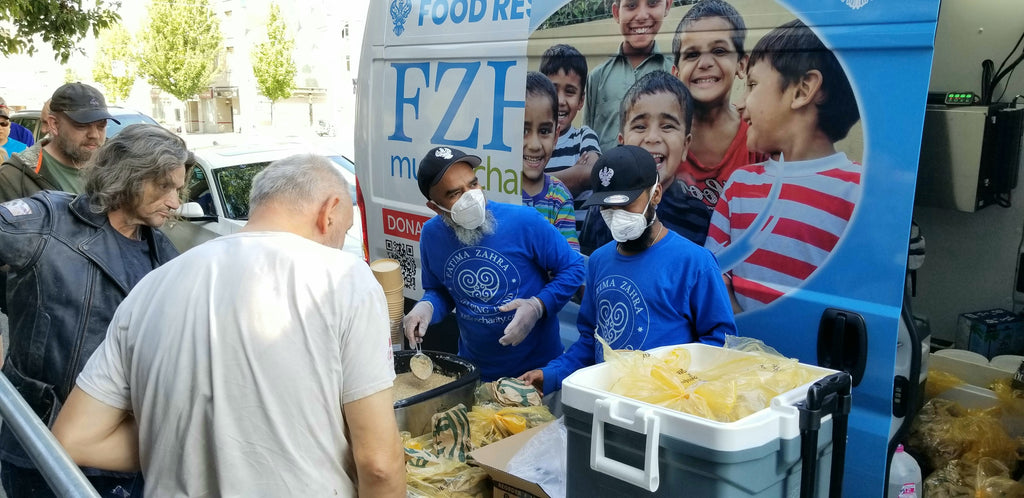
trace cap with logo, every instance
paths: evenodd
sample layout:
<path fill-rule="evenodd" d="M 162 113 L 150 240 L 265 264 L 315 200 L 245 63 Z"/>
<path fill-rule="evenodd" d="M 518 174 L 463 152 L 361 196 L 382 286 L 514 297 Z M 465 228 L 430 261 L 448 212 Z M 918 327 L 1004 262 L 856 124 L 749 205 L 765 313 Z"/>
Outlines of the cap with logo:
<path fill-rule="evenodd" d="M 82 124 L 108 119 L 120 124 L 108 111 L 104 96 L 97 89 L 79 82 L 64 84 L 53 93 L 50 103 L 50 111 L 63 113 L 76 122 Z"/>
<path fill-rule="evenodd" d="M 583 206 L 624 206 L 630 204 L 643 192 L 653 187 L 658 180 L 657 166 L 650 152 L 640 147 L 628 145 L 620 145 L 603 153 L 593 167 L 591 174 L 592 188 L 593 192 Z"/>
<path fill-rule="evenodd" d="M 467 154 L 460 150 L 449 147 L 437 147 L 428 151 L 417 167 L 417 179 L 421 193 L 430 201 L 429 190 L 440 181 L 449 167 L 460 162 L 468 163 L 473 169 L 481 164 L 481 158 Z"/>

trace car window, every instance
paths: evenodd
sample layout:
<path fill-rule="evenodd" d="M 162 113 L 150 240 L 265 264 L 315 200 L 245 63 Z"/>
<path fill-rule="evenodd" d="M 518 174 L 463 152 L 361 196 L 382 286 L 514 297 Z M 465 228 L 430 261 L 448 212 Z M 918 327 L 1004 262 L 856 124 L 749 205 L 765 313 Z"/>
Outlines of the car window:
<path fill-rule="evenodd" d="M 192 168 L 186 188 L 186 194 L 185 202 L 196 202 L 201 206 L 205 215 L 216 216 L 216 211 L 206 174 L 201 167 L 196 166 Z"/>
<path fill-rule="evenodd" d="M 138 114 L 129 114 L 125 115 L 119 115 L 114 117 L 121 123 L 119 124 L 112 121 L 108 121 L 106 129 L 106 137 L 109 138 L 114 136 L 127 126 L 140 123 L 147 124 L 159 124 L 154 120 L 146 115 Z"/>
<path fill-rule="evenodd" d="M 215 170 L 213 174 L 221 196 L 226 218 L 238 220 L 247 220 L 249 208 L 249 195 L 253 179 L 256 174 L 267 166 L 270 162 L 261 162 L 232 166 Z"/>

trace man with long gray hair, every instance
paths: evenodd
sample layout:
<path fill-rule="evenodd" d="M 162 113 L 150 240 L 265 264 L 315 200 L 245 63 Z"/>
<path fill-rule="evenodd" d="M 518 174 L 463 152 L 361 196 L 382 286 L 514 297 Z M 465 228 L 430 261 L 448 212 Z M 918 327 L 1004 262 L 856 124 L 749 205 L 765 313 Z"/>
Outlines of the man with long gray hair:
<path fill-rule="evenodd" d="M 170 242 L 158 229 L 179 205 L 179 190 L 184 186 L 185 164 L 191 159 L 183 139 L 157 125 L 130 125 L 98 150 L 85 170 L 85 193 L 76 196 L 67 192 L 44 191 L 0 204 L 0 265 L 10 265 L 6 289 L 10 306 L 10 349 L 2 371 L 46 424 L 52 423 L 74 385 L 74 379 L 103 338 L 118 305 L 145 275 L 178 254 Z M 53 496 L 45 482 L 6 423 L 0 431 L 0 475 L 8 498 Z M 101 496 L 129 496 L 137 485 L 137 473 L 117 473 L 83 469 Z"/>
<path fill-rule="evenodd" d="M 354 215 L 346 181 L 331 162 L 320 156 L 297 155 L 274 162 L 255 176 L 250 196 L 249 222 L 240 232 L 208 241 L 148 275 L 121 304 L 110 325 L 107 337 L 81 373 L 53 432 L 78 464 L 125 471 L 141 468 L 148 496 L 405 496 L 404 458 L 393 408 L 392 383 L 395 378 L 385 297 L 365 262 L 340 250 Z"/>

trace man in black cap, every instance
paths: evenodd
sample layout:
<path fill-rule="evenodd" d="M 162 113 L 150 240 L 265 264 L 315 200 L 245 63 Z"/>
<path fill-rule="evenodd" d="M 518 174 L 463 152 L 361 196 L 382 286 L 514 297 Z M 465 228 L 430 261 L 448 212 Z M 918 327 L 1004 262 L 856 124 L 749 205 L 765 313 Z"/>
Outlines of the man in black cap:
<path fill-rule="evenodd" d="M 49 114 L 46 125 L 50 131 L 49 138 L 18 154 L 14 154 L 0 166 L 0 202 L 29 196 L 41 190 L 59 190 L 75 193 L 83 193 L 84 183 L 79 171 L 105 141 L 107 119 L 119 123 L 108 111 L 104 97 L 98 90 L 82 83 L 68 83 L 58 88 L 51 97 Z"/>
<path fill-rule="evenodd" d="M 421 342 L 429 324 L 439 322 L 454 308 L 460 331 L 459 355 L 475 363 L 484 381 L 492 381 L 504 376 L 517 376 L 530 369 L 545 365 L 562 352 L 557 314 L 583 281 L 584 269 L 582 257 L 570 247 L 566 239 L 533 208 L 487 201 L 473 169 L 480 164 L 480 158 L 449 147 L 438 147 L 430 150 L 418 165 L 417 177 L 421 193 L 428 199 L 427 206 L 438 215 L 423 224 L 420 243 L 424 296 L 404 319 L 405 334 L 411 344 Z"/>
<path fill-rule="evenodd" d="M 520 377 L 547 394 L 560 389 L 563 379 L 576 370 L 602 360 L 602 350 L 595 338 L 596 332 L 614 349 L 646 350 L 662 346 L 696 342 L 721 346 L 727 334 L 736 334 L 736 329 L 730 302 L 716 259 L 709 251 L 665 227 L 658 218 L 655 210 L 663 194 L 654 157 L 642 147 L 625 145 L 608 150 L 596 163 L 591 174 L 593 193 L 586 202 L 586 206 L 600 206 L 600 216 L 605 220 L 614 240 L 595 250 L 589 259 L 585 289 L 577 322 L 581 337 L 565 353 L 542 368 L 530 371 Z"/>

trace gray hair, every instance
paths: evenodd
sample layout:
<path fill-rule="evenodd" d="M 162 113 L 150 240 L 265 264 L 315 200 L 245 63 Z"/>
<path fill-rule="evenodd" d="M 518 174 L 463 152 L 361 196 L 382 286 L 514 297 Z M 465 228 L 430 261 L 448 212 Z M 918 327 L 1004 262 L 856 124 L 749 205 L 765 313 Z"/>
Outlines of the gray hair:
<path fill-rule="evenodd" d="M 93 212 L 106 213 L 137 204 L 142 198 L 146 183 L 166 179 L 177 169 L 192 163 L 193 159 L 185 143 L 180 137 L 158 125 L 148 124 L 134 124 L 126 127 L 97 150 L 92 159 L 83 170 L 85 181 L 85 191 L 90 197 L 90 207 Z"/>
<path fill-rule="evenodd" d="M 311 204 L 322 202 L 326 197 L 337 194 L 342 195 L 344 200 L 348 198 L 348 184 L 336 165 L 325 157 L 313 154 L 297 154 L 273 162 L 254 177 L 249 200 L 250 212 L 269 203 L 278 202 L 297 211 Z"/>

